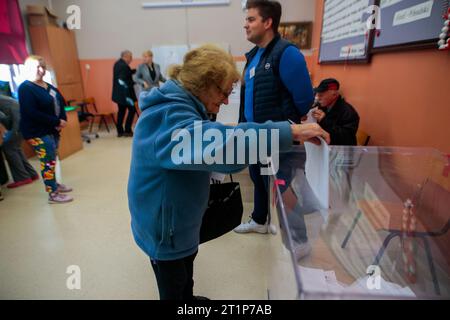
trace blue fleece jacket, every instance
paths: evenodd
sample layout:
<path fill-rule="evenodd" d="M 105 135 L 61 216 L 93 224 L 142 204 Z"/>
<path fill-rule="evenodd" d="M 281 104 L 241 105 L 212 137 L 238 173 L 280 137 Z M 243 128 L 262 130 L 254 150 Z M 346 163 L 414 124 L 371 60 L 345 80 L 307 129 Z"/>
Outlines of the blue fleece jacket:
<path fill-rule="evenodd" d="M 176 81 L 169 80 L 163 86 L 141 94 L 139 104 L 142 111 L 135 129 L 132 150 L 131 166 L 128 184 L 128 196 L 132 230 L 135 240 L 140 248 L 153 259 L 162 260 L 175 260 L 191 255 L 198 250 L 200 229 L 203 215 L 206 209 L 209 196 L 210 173 L 214 171 L 229 173 L 237 172 L 245 168 L 248 164 L 228 164 L 212 163 L 200 156 L 214 144 L 215 149 L 226 154 L 227 146 L 235 144 L 229 133 L 237 130 L 268 129 L 267 143 L 271 141 L 270 129 L 279 129 L 279 151 L 288 151 L 293 143 L 289 122 L 243 123 L 235 127 L 227 126 L 220 123 L 209 121 L 204 105 Z M 208 132 L 215 136 L 209 141 L 198 141 L 193 134 L 201 128 L 203 133 Z M 240 154 L 245 153 L 245 163 L 249 161 L 248 156 L 249 144 L 245 143 L 244 151 L 240 149 Z M 181 153 L 179 148 L 181 141 L 186 142 L 189 147 Z M 239 153 L 234 149 L 235 158 Z M 181 159 L 185 160 L 182 164 Z"/>

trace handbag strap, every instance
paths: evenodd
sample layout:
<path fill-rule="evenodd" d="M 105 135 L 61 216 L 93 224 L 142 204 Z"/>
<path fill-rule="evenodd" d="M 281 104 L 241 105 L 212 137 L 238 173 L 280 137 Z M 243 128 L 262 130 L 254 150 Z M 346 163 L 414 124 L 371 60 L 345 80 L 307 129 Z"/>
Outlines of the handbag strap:
<path fill-rule="evenodd" d="M 220 184 L 223 183 L 219 180 L 212 180 L 212 184 Z M 232 174 L 229 174 L 230 178 L 230 180 L 233 184 L 234 181 L 233 180 Z"/>

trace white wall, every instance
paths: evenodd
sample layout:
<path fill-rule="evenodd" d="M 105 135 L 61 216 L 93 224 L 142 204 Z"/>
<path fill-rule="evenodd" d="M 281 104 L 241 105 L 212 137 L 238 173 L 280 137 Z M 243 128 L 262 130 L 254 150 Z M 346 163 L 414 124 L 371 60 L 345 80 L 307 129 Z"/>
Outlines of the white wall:
<path fill-rule="evenodd" d="M 153 46 L 166 45 L 193 44 L 208 42 L 229 44 L 231 48 L 231 53 L 236 56 L 242 55 L 253 46 L 245 39 L 244 26 L 245 12 L 241 9 L 241 0 L 231 0 L 231 6 L 215 7 L 148 9 L 143 9 L 141 5 L 145 2 L 161 2 L 163 0 L 52 0 L 53 9 L 57 12 L 61 19 L 67 19 L 66 7 L 72 4 L 80 6 L 81 10 L 81 30 L 76 31 L 78 48 L 80 59 L 98 59 L 117 58 L 120 52 L 125 49 L 131 50 L 137 58 L 143 51 Z M 283 7 L 282 21 L 314 21 L 315 0 L 280 0 Z"/>
<path fill-rule="evenodd" d="M 315 0 L 278 0 L 282 5 L 283 12 L 282 15 L 282 22 L 293 22 L 310 21 L 314 21 L 315 13 Z"/>

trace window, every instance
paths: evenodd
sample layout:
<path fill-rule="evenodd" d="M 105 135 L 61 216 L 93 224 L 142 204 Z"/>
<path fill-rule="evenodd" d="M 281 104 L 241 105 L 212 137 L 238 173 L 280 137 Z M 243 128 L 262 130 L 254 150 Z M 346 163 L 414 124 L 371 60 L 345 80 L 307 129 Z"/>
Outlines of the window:
<path fill-rule="evenodd" d="M 4 81 L 9 82 L 13 97 L 17 99 L 17 90 L 21 83 L 26 80 L 24 76 L 25 74 L 24 69 L 24 65 L 14 65 L 0 64 L 0 81 Z M 46 74 L 44 77 L 44 81 L 53 85 L 55 85 L 53 74 L 52 70 L 47 70 Z"/>

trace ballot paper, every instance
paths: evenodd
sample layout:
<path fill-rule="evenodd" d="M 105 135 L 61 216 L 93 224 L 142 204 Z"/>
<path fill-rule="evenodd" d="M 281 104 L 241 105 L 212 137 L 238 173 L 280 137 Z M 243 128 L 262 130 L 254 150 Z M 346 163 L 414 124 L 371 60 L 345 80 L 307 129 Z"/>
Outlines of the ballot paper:
<path fill-rule="evenodd" d="M 399 297 L 416 297 L 413 291 L 408 287 L 402 287 L 399 285 L 385 280 L 380 276 L 378 286 L 369 286 L 368 283 L 372 281 L 369 276 L 365 276 L 365 277 L 358 279 L 353 284 L 346 288 L 346 293 L 357 294 L 364 294 L 377 295 Z"/>
<path fill-rule="evenodd" d="M 337 280 L 336 275 L 334 271 L 325 271 L 324 273 L 329 293 L 337 294 L 342 293 L 345 288 L 345 285 L 341 283 Z"/>
<path fill-rule="evenodd" d="M 338 294 L 344 292 L 345 286 L 337 280 L 336 276 L 334 271 L 325 271 L 321 269 L 310 268 L 299 266 L 299 272 L 303 291 L 313 293 L 334 294 Z"/>
<path fill-rule="evenodd" d="M 300 278 L 302 285 L 303 291 L 308 292 L 328 292 L 328 287 L 326 279 L 324 270 L 320 269 L 310 268 L 300 266 L 299 269 Z"/>
<path fill-rule="evenodd" d="M 317 121 L 312 115 L 314 109 L 315 108 L 311 109 L 310 110 L 307 114 L 307 119 L 301 122 L 302 123 L 317 123 Z"/>
<path fill-rule="evenodd" d="M 305 142 L 306 158 L 305 169 L 305 173 L 307 181 L 319 202 L 320 208 L 319 208 L 326 222 L 326 214 L 329 207 L 329 145 L 321 138 L 319 138 L 321 142 L 320 146 L 309 142 Z"/>
<path fill-rule="evenodd" d="M 348 295 L 361 296 L 373 295 L 375 299 L 376 295 L 396 297 L 411 298 L 416 297 L 413 291 L 408 287 L 401 287 L 400 285 L 387 281 L 380 277 L 379 285 L 375 288 L 367 284 L 372 280 L 367 276 L 357 279 L 354 283 L 348 286 L 338 281 L 334 270 L 326 271 L 322 269 L 310 268 L 299 266 L 299 271 L 303 292 L 343 295 L 348 296 Z"/>

